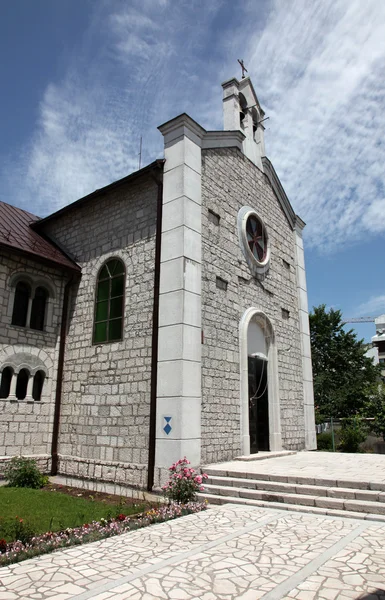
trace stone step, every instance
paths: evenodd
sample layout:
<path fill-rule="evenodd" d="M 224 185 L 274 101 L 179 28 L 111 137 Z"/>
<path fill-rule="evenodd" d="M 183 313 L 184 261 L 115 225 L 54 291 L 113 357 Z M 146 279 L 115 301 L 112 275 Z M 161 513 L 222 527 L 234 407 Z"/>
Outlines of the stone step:
<path fill-rule="evenodd" d="M 284 483 L 303 485 L 309 485 L 336 488 L 347 488 L 385 492 L 385 483 L 377 482 L 346 480 L 327 479 L 314 477 L 314 478 L 299 476 L 247 472 L 246 470 L 234 471 L 229 471 L 215 467 L 206 466 L 208 467 L 202 467 L 201 471 L 211 476 L 226 477 L 242 479 L 249 479 L 261 481 L 270 481 Z"/>
<path fill-rule="evenodd" d="M 300 494 L 304 495 L 317 496 L 376 502 L 385 502 L 385 492 L 349 488 L 320 486 L 316 485 L 309 485 L 271 481 L 230 477 L 209 476 L 204 484 L 219 486 L 242 488 L 253 489 L 270 492 L 282 492 L 290 494 Z"/>
<path fill-rule="evenodd" d="M 226 502 L 233 498 L 261 501 L 270 503 L 306 506 L 329 509 L 335 509 L 343 511 L 352 511 L 360 513 L 364 513 L 385 515 L 385 502 L 350 499 L 304 494 L 268 491 L 231 486 L 213 485 L 205 483 L 205 493 L 213 496 L 224 497 Z"/>
<path fill-rule="evenodd" d="M 220 505 L 228 503 L 242 505 L 265 508 L 271 508 L 288 511 L 314 514 L 348 518 L 354 518 L 362 520 L 377 521 L 385 523 L 385 515 L 369 513 L 359 512 L 351 510 L 343 510 L 300 505 L 294 505 L 276 502 L 271 502 L 235 497 L 229 497 L 205 493 L 201 493 L 197 495 L 201 500 L 206 499 L 211 504 Z"/>
<path fill-rule="evenodd" d="M 277 458 L 284 457 L 297 454 L 297 451 L 290 451 L 284 450 L 286 451 L 271 451 L 273 452 L 262 451 L 256 454 L 244 455 L 235 457 L 234 460 L 236 461 L 251 462 L 255 462 L 259 460 L 267 460 L 273 458 Z"/>

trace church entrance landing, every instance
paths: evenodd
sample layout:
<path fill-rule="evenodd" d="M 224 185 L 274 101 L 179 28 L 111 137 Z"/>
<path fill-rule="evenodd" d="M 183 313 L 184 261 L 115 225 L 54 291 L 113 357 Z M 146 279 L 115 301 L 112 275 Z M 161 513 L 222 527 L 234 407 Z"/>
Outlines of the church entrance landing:
<path fill-rule="evenodd" d="M 385 455 L 353 454 L 302 451 L 297 453 L 285 452 L 262 452 L 227 462 L 203 466 L 201 470 L 209 474 L 202 497 L 206 497 L 211 504 L 233 503 L 267 507 L 329 515 L 338 513 L 348 517 L 375 520 L 385 523 Z"/>

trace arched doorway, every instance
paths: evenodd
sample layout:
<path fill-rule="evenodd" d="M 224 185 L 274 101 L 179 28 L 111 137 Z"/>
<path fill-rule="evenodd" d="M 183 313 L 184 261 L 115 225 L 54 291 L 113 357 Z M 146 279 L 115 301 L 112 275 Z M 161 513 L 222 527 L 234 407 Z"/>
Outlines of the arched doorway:
<path fill-rule="evenodd" d="M 278 376 L 277 354 L 274 331 L 271 321 L 264 312 L 255 308 L 249 308 L 242 317 L 240 325 L 240 370 L 241 380 L 240 384 L 241 398 L 241 439 L 242 455 L 248 455 L 263 450 L 277 451 L 282 449 L 281 436 Z"/>
<path fill-rule="evenodd" d="M 248 355 L 248 362 L 249 404 L 249 424 L 250 446 L 250 455 L 260 451 L 270 451 L 269 433 L 268 396 L 267 363 L 267 358 L 253 355 Z"/>

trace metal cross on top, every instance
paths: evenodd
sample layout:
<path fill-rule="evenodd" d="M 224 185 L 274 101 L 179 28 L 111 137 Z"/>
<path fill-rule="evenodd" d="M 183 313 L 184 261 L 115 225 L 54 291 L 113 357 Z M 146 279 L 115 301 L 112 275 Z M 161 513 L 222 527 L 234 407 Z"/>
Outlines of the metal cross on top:
<path fill-rule="evenodd" d="M 245 72 L 249 72 L 248 71 L 244 65 L 244 63 L 243 59 L 238 59 L 238 61 L 242 69 L 242 78 L 245 78 Z"/>

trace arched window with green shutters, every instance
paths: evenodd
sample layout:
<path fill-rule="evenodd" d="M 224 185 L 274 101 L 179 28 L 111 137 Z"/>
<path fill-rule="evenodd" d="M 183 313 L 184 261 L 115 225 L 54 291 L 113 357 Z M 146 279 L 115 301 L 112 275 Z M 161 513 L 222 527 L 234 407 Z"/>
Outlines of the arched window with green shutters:
<path fill-rule="evenodd" d="M 118 341 L 122 339 L 123 328 L 124 310 L 125 267 L 121 260 L 114 258 L 105 263 L 99 273 L 97 281 L 93 338 L 93 343 L 100 343 Z"/>

